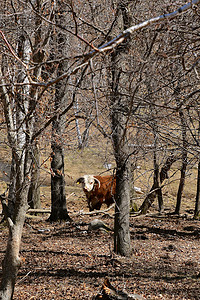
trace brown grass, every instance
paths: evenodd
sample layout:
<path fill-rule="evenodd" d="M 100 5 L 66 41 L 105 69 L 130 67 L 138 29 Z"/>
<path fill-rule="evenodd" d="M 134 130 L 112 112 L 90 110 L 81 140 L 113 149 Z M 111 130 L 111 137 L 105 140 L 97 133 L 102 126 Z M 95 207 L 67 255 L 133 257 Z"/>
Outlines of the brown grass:
<path fill-rule="evenodd" d="M 72 149 L 65 149 L 65 169 L 66 191 L 66 196 L 67 196 L 74 192 L 78 202 L 79 197 L 84 197 L 81 188 L 74 183 L 79 176 L 86 174 L 103 174 L 106 172 L 111 175 L 115 167 L 115 163 L 111 145 L 104 138 L 93 135 L 91 146 L 82 150 Z M 135 197 L 134 201 L 139 208 L 146 194 L 151 188 L 153 178 L 152 165 L 152 158 L 149 154 L 149 161 L 140 158 L 137 163 L 141 167 L 134 173 L 135 182 L 135 186 L 141 187 L 144 192 L 143 197 Z M 49 146 L 41 151 L 41 176 L 40 180 L 41 188 L 41 199 L 42 207 L 46 207 L 50 208 L 51 203 L 50 194 L 50 159 L 49 159 L 51 151 Z M 163 190 L 164 203 L 167 210 L 173 210 L 175 206 L 180 174 L 180 162 L 174 164 L 169 173 L 170 180 L 165 180 Z M 188 171 L 182 200 L 181 213 L 185 213 L 185 211 L 194 209 L 195 203 L 196 187 L 197 169 L 195 165 L 191 170 Z M 5 191 L 9 177 L 9 171 L 11 159 L 11 152 L 6 141 L 5 134 L 2 134 L 0 140 L 0 191 L 1 193 Z M 105 163 L 112 163 L 112 168 L 109 172 L 105 166 Z M 155 203 L 153 208 L 157 207 L 157 203 Z"/>

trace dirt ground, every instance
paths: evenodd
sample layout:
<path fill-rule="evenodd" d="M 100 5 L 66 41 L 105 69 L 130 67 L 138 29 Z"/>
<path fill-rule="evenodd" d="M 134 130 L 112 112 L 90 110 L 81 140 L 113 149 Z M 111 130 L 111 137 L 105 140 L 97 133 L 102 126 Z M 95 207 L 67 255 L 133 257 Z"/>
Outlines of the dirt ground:
<path fill-rule="evenodd" d="M 132 251 L 131 258 L 124 258 L 113 254 L 113 233 L 102 231 L 87 232 L 88 225 L 93 219 L 98 218 L 102 220 L 113 229 L 113 209 L 108 214 L 90 215 L 73 214 L 77 212 L 72 200 L 69 204 L 69 209 L 73 222 L 52 223 L 46 222 L 48 215 L 40 215 L 40 219 L 27 218 L 24 228 L 21 249 L 22 264 L 15 289 L 14 300 L 32 300 L 87 299 L 92 299 L 100 290 L 105 278 L 108 278 L 117 289 L 124 290 L 128 293 L 136 293 L 147 299 L 200 299 L 200 222 L 193 220 L 189 215 L 180 217 L 165 215 L 159 216 L 155 214 L 143 217 L 130 217 L 130 228 Z M 0 260 L 1 262 L 5 252 L 7 234 L 7 229 L 5 224 L 0 224 Z M 84 211 L 88 212 L 86 206 Z"/>

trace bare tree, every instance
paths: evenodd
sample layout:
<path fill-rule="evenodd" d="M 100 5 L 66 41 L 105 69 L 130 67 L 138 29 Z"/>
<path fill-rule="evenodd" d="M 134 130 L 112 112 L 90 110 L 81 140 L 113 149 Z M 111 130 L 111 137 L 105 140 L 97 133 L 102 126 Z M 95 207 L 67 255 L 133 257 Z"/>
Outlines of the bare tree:
<path fill-rule="evenodd" d="M 155 178 L 152 186 L 149 192 L 145 198 L 142 204 L 139 209 L 139 212 L 142 214 L 146 214 L 148 210 L 151 206 L 156 198 L 158 188 L 159 189 L 161 189 L 161 187 L 162 186 L 158 186 L 156 179 L 155 181 Z M 156 169 L 156 172 L 160 173 L 155 175 L 158 176 L 160 183 L 160 185 L 162 185 L 164 181 L 165 180 L 169 178 L 168 173 L 173 163 L 177 161 L 178 157 L 177 156 L 173 151 L 167 158 L 162 167 L 160 171 L 159 172 L 159 168 Z"/>
<path fill-rule="evenodd" d="M 55 89 L 56 89 L 54 97 L 54 106 L 55 114 L 58 115 L 52 122 L 52 138 L 51 147 L 52 151 L 51 158 L 51 214 L 49 218 L 50 221 L 65 220 L 70 220 L 67 210 L 65 190 L 64 165 L 64 136 L 63 136 L 65 128 L 65 115 L 59 116 L 59 111 L 62 111 L 68 101 L 69 94 L 67 91 L 67 87 L 66 79 L 56 82 Z M 57 67 L 57 77 L 67 71 L 68 65 L 67 60 L 62 58 L 67 57 L 69 41 L 67 35 L 59 31 L 58 30 L 54 44 L 54 48 L 55 54 L 54 60 L 60 60 Z M 57 26 L 65 26 L 64 14 L 66 7 L 61 1 L 57 1 L 55 11 L 55 21 Z"/>
<path fill-rule="evenodd" d="M 4 116 L 6 121 L 8 140 L 12 153 L 11 183 L 10 188 L 8 205 L 12 202 L 12 211 L 7 206 L 5 199 L 1 199 L 3 203 L 4 213 L 7 220 L 9 230 L 9 234 L 6 251 L 2 266 L 2 277 L 0 289 L 0 299 L 4 300 L 12 299 L 18 271 L 21 264 L 21 260 L 19 254 L 22 231 L 26 212 L 28 208 L 28 195 L 30 186 L 33 167 L 34 148 L 35 144 L 33 137 L 36 127 L 36 113 L 35 108 L 38 101 L 38 92 L 37 87 L 29 85 L 30 75 L 27 71 L 29 64 L 42 62 L 44 55 L 40 48 L 41 44 L 39 43 L 37 34 L 32 36 L 33 30 L 39 30 L 41 23 L 36 21 L 30 14 L 30 10 L 26 4 L 9 7 L 7 0 L 4 4 L 6 9 L 13 11 L 13 18 L 6 26 L 16 26 L 18 32 L 13 32 L 10 36 L 12 39 L 12 47 L 3 32 L 0 32 L 4 42 L 1 49 L 1 56 L 2 60 L 0 73 L 1 75 L 1 99 L 4 111 Z M 37 80 L 40 75 L 40 69 L 37 64 L 37 67 L 32 69 L 31 75 Z M 36 5 L 39 10 L 41 1 L 37 1 Z M 19 18 L 16 17 L 16 11 L 23 17 Z M 16 87 L 12 86 L 15 81 Z"/>
<path fill-rule="evenodd" d="M 30 184 L 29 180 L 31 172 L 31 148 L 30 139 L 33 133 L 34 123 L 34 116 L 29 116 L 26 123 L 24 120 L 30 108 L 29 95 L 30 90 L 26 86 L 19 88 L 14 93 L 11 89 L 4 86 L 2 89 L 2 100 L 7 127 L 9 144 L 12 150 L 12 155 L 15 167 L 15 209 L 12 217 L 8 214 L 6 216 L 8 223 L 9 231 L 9 235 L 6 252 L 3 262 L 2 267 L 3 272 L 0 290 L 0 299 L 12 299 L 16 279 L 20 263 L 19 253 L 20 243 L 25 216 L 28 205 L 27 201 L 28 197 L 28 192 Z M 22 30 L 17 42 L 18 56 L 22 58 L 27 63 L 29 63 L 30 57 L 30 45 L 28 40 Z M 23 64 L 22 65 L 20 71 L 15 74 L 19 83 L 24 83 L 26 80 L 26 71 Z M 4 62 L 2 66 L 1 74 L 5 76 L 6 68 L 9 64 L 6 58 L 4 58 Z"/>
<path fill-rule="evenodd" d="M 188 152 L 187 147 L 188 149 L 187 134 L 187 125 L 185 116 L 182 109 L 179 109 L 179 115 L 181 123 L 182 142 L 181 149 L 182 147 L 182 157 L 181 174 L 179 186 L 177 196 L 177 201 L 175 210 L 175 214 L 179 214 L 180 212 L 181 200 L 184 187 L 185 183 L 186 170 L 188 162 Z M 175 91 L 178 106 L 180 104 L 177 98 L 178 98 L 178 92 L 179 88 L 177 87 Z"/>
<path fill-rule="evenodd" d="M 130 27 L 129 18 L 128 1 L 118 3 L 123 22 L 121 22 L 123 31 L 114 38 L 110 38 L 109 41 L 97 48 L 74 31 L 74 35 L 92 50 L 87 53 L 81 53 L 81 57 L 76 58 L 70 68 L 48 80 L 42 81 L 40 77 L 34 74 L 37 68 L 41 67 L 40 63 L 36 65 L 33 56 L 40 55 L 40 61 L 48 54 L 43 51 L 47 42 L 37 42 L 36 48 L 33 47 L 33 32 L 38 30 L 34 25 L 33 11 L 35 17 L 38 13 L 32 2 L 12 2 L 12 7 L 9 6 L 7 1 L 4 2 L 5 8 L 12 12 L 9 17 L 11 17 L 11 25 L 13 30 L 17 25 L 17 31 L 8 30 L 9 39 L 12 40 L 12 47 L 1 30 L 0 33 L 3 40 L 1 44 L 1 96 L 7 128 L 8 138 L 12 153 L 12 159 L 14 160 L 13 169 L 16 173 L 15 192 L 15 206 L 13 218 L 9 215 L 5 199 L 1 198 L 9 229 L 9 234 L 5 256 L 3 261 L 2 276 L 0 291 L 0 300 L 12 299 L 18 270 L 20 266 L 19 250 L 25 216 L 28 205 L 28 192 L 30 184 L 31 172 L 33 165 L 33 145 L 36 138 L 55 120 L 59 120 L 73 105 L 73 100 L 63 109 L 42 122 L 40 129 L 36 125 L 35 115 L 39 101 L 49 87 L 78 73 L 79 70 L 88 65 L 89 59 L 97 57 L 102 53 L 112 51 L 118 46 L 117 50 L 112 55 L 112 82 L 110 98 L 112 106 L 111 112 L 113 143 L 117 167 L 117 190 L 118 194 L 116 206 L 115 233 L 115 251 L 123 255 L 130 255 L 129 214 L 129 153 L 127 149 L 127 117 L 133 110 L 133 106 L 127 105 L 127 96 L 123 87 L 127 88 L 123 70 L 119 60 L 123 60 L 123 56 L 129 43 L 129 37 L 138 30 L 167 19 L 174 18 L 181 13 L 199 3 L 199 0 L 194 0 L 174 12 L 150 19 L 137 25 Z M 46 1 L 42 5 L 50 5 L 45 11 L 45 16 L 41 15 L 41 19 L 51 26 L 55 26 L 51 19 L 51 11 L 52 7 L 50 2 Z M 46 35 L 47 41 L 50 32 Z M 41 3 L 37 0 L 34 4 Z"/>
<path fill-rule="evenodd" d="M 198 217 L 200 213 L 200 156 L 199 154 L 198 161 L 198 165 L 197 170 L 198 168 L 197 179 L 197 186 L 196 195 L 195 204 L 194 217 L 197 218 L 198 218 Z M 199 147 L 200 133 L 200 113 L 198 109 L 197 110 L 199 120 L 198 123 L 199 124 L 198 127 L 198 134 L 197 139 L 198 145 Z"/>
<path fill-rule="evenodd" d="M 129 151 L 126 133 L 127 117 L 124 110 L 128 105 L 126 97 L 122 97 L 123 91 L 122 87 L 125 82 L 125 80 L 122 69 L 123 69 L 123 57 L 129 46 L 130 41 L 128 39 L 120 48 L 115 50 L 111 55 L 111 81 L 110 106 L 111 104 L 110 112 L 112 131 L 112 135 L 113 147 L 116 164 L 116 200 L 115 211 L 114 234 L 114 251 L 119 254 L 125 256 L 129 256 L 131 248 L 130 245 L 129 221 L 130 201 L 130 189 L 129 182 L 130 176 Z M 121 13 L 122 17 L 121 19 L 122 25 L 126 30 L 130 25 L 130 13 L 128 13 L 128 5 L 129 1 L 119 1 L 118 5 L 119 9 L 119 13 Z"/>

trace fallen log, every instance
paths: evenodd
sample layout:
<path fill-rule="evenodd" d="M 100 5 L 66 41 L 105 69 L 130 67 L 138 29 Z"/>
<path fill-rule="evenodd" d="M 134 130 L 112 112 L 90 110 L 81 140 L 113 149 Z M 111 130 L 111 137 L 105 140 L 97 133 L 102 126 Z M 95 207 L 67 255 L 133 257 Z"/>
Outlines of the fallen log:
<path fill-rule="evenodd" d="M 138 300 L 144 300 L 145 298 L 140 295 L 136 294 L 129 294 L 124 291 L 118 291 L 115 287 L 111 285 L 110 281 L 106 278 L 104 281 L 104 283 L 100 291 L 97 295 L 93 297 L 93 300 L 129 300 L 133 299 Z"/>
<path fill-rule="evenodd" d="M 44 209 L 40 208 L 42 209 L 28 209 L 27 213 L 51 213 L 51 209 Z"/>
<path fill-rule="evenodd" d="M 69 212 L 72 216 L 75 215 L 73 216 L 82 215 L 93 215 L 104 214 L 108 215 L 113 218 L 113 216 L 112 216 L 108 213 L 106 213 L 114 207 L 114 204 L 113 204 L 108 208 L 107 208 L 104 210 L 95 210 L 91 212 L 81 210 L 77 212 L 72 211 L 68 210 L 68 214 Z M 28 209 L 27 213 L 51 213 L 51 209 L 50 208 L 44 209 L 40 208 L 42 209 Z"/>

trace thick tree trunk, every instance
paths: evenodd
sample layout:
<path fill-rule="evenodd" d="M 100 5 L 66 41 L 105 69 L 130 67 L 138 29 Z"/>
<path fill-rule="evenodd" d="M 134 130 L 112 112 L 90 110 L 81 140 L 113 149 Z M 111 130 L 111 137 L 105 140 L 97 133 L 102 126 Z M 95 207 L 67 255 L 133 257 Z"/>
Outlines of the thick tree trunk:
<path fill-rule="evenodd" d="M 112 130 L 112 137 L 114 153 L 116 164 L 116 200 L 115 211 L 114 234 L 114 251 L 118 254 L 125 256 L 129 256 L 131 251 L 130 240 L 129 224 L 130 202 L 130 189 L 129 182 L 130 170 L 130 166 L 128 158 L 128 145 L 125 134 L 126 130 L 126 119 L 123 113 L 122 109 L 124 100 L 120 96 L 117 88 L 118 82 L 117 82 L 120 76 L 120 71 L 117 71 L 114 66 L 113 71 L 113 84 L 111 96 L 111 100 L 113 105 L 113 108 L 111 112 Z"/>
<path fill-rule="evenodd" d="M 29 85 L 29 77 L 36 81 L 40 75 L 41 69 L 41 63 L 37 68 L 32 62 L 42 62 L 44 55 L 44 47 L 49 39 L 47 38 L 45 43 L 42 42 L 42 33 L 41 18 L 35 14 L 33 18 L 29 13 L 30 8 L 23 3 L 24 18 L 16 20 L 15 25 L 19 25 L 13 44 L 10 48 L 14 46 L 17 56 L 20 63 L 13 64 L 13 56 L 11 62 L 6 54 L 1 56 L 2 61 L 0 75 L 2 83 L 4 83 L 4 78 L 10 84 L 1 86 L 0 96 L 1 96 L 6 124 L 9 144 L 12 151 L 12 162 L 10 179 L 11 181 L 8 199 L 8 206 L 4 203 L 6 208 L 5 213 L 5 217 L 8 221 L 9 233 L 6 251 L 2 266 L 2 277 L 0 287 L 0 300 L 10 300 L 13 298 L 14 288 L 18 272 L 21 262 L 19 255 L 22 233 L 26 212 L 28 208 L 28 194 L 30 183 L 32 158 L 30 154 L 32 145 L 31 142 L 36 125 L 36 120 L 37 112 L 35 109 L 38 102 L 38 98 L 37 87 Z M 34 7 L 39 12 L 43 1 L 36 1 Z M 30 60 L 33 67 L 27 72 L 27 66 L 30 66 Z M 18 83 L 23 84 L 14 87 L 13 83 Z M 35 37 L 32 36 L 35 31 Z M 5 75 L 10 73 L 10 76 Z"/>
<path fill-rule="evenodd" d="M 0 299 L 3 300 L 9 300 L 13 298 L 14 289 L 18 271 L 20 267 L 20 259 L 18 256 L 20 243 L 19 236 L 21 236 L 20 228 L 19 228 L 15 225 L 10 228 L 8 240 L 6 253 L 2 264 L 2 280 L 0 290 Z"/>
<path fill-rule="evenodd" d="M 25 160 L 21 159 L 16 164 L 16 168 L 17 174 L 16 178 L 15 207 L 13 218 L 12 220 L 9 215 L 5 215 L 8 222 L 9 232 L 8 240 L 7 245 L 5 256 L 2 265 L 2 279 L 0 287 L 0 300 L 11 300 L 13 297 L 14 289 L 19 268 L 20 268 L 21 262 L 19 255 L 21 239 L 25 216 L 28 206 L 27 201 L 29 185 L 27 177 L 24 177 L 24 171 L 30 167 L 30 163 L 29 159 Z"/>
<path fill-rule="evenodd" d="M 128 158 L 129 151 L 127 139 L 126 135 L 127 131 L 127 117 L 124 111 L 124 107 L 127 107 L 129 99 L 122 96 L 123 92 L 122 91 L 125 78 L 123 76 L 122 68 L 124 57 L 124 52 L 128 49 L 129 39 L 122 46 L 120 50 L 118 49 L 112 54 L 111 63 L 111 82 L 110 86 L 111 92 L 110 94 L 111 108 L 110 112 L 112 128 L 112 137 L 114 153 L 116 164 L 116 201 L 115 210 L 114 233 L 114 252 L 123 256 L 129 256 L 131 251 L 129 225 L 130 203 L 130 191 L 129 180 L 130 166 Z M 122 26 L 126 29 L 130 24 L 130 19 L 128 7 L 129 1 L 119 1 L 119 7 L 122 14 Z"/>
<path fill-rule="evenodd" d="M 113 108 L 111 112 L 112 130 L 112 137 L 114 153 L 116 164 L 116 200 L 115 211 L 114 234 L 114 252 L 123 256 L 129 256 L 131 251 L 130 240 L 129 224 L 130 202 L 130 193 L 129 178 L 130 168 L 128 158 L 128 145 L 125 134 L 126 130 L 126 119 L 124 115 L 122 110 L 123 104 L 124 99 L 121 98 L 117 87 L 120 76 L 120 72 L 113 67 L 113 85 L 112 89 L 111 98 Z M 115 55 L 113 58 L 113 64 L 115 59 Z"/>
<path fill-rule="evenodd" d="M 65 190 L 64 169 L 64 157 L 62 148 L 61 144 L 60 146 L 56 143 L 52 143 L 52 158 L 51 167 L 52 171 L 51 178 L 51 214 L 49 218 L 50 221 L 65 220 L 70 220 L 70 218 L 67 211 L 66 202 Z"/>
<path fill-rule="evenodd" d="M 30 183 L 29 180 L 31 176 L 31 171 L 30 142 L 35 124 L 34 114 L 32 114 L 27 118 L 31 103 L 33 103 L 35 99 L 31 99 L 30 86 L 26 85 L 13 89 L 4 87 L 1 94 L 7 128 L 8 139 L 10 147 L 12 150 L 11 183 L 10 188 L 8 202 L 9 207 L 7 207 L 5 215 L 8 222 L 9 232 L 6 251 L 2 266 L 2 278 L 0 288 L 0 300 L 11 300 L 13 296 L 15 284 L 21 261 L 20 260 L 19 254 L 22 232 L 26 212 L 28 208 L 28 192 Z M 17 48 L 18 50 L 18 57 L 24 61 L 27 65 L 30 61 L 31 50 L 30 43 L 27 32 L 25 34 L 23 30 L 23 24 L 21 24 L 21 33 L 18 38 Z M 21 66 L 18 73 L 12 74 L 11 82 L 15 81 L 21 83 L 27 83 L 27 79 L 26 68 Z M 2 74 L 9 72 L 7 68 L 7 57 L 3 56 L 3 61 Z"/>
<path fill-rule="evenodd" d="M 52 159 L 51 164 L 51 172 L 52 170 L 51 179 L 51 214 L 48 221 L 70 220 L 67 210 L 66 201 L 65 189 L 64 168 L 64 159 L 62 139 L 62 134 L 64 127 L 64 122 L 63 118 L 55 120 L 52 124 L 52 142 L 51 146 L 52 150 L 51 159 Z M 56 96 L 55 105 L 56 109 L 61 105 L 61 99 Z"/>
<path fill-rule="evenodd" d="M 114 234 L 114 252 L 123 256 L 129 256 L 131 251 L 130 242 L 129 221 L 130 203 L 130 199 L 129 176 L 129 172 L 128 167 L 126 167 L 122 169 L 117 168 L 116 177 L 116 196 L 117 194 L 116 200 L 115 211 Z"/>
<path fill-rule="evenodd" d="M 9 300 L 13 298 L 14 289 L 18 272 L 19 269 L 21 265 L 21 260 L 19 256 L 20 244 L 21 242 L 22 230 L 25 218 L 25 215 L 27 207 L 25 205 L 17 215 L 18 220 L 17 224 L 10 224 L 9 227 L 9 233 L 6 252 L 4 259 L 2 263 L 2 279 L 0 289 L 0 299 L 3 300 Z"/>
<path fill-rule="evenodd" d="M 51 214 L 48 221 L 70 220 L 67 210 L 66 203 L 65 189 L 64 170 L 64 152 L 63 148 L 64 142 L 63 134 L 65 127 L 65 116 L 62 116 L 53 121 L 52 126 L 52 139 L 51 146 L 52 150 L 51 159 L 52 157 L 51 166 L 52 171 L 51 180 Z M 54 104 L 55 114 L 59 112 L 64 107 L 68 101 L 68 93 L 65 79 L 56 84 L 56 90 L 54 98 Z M 69 50 L 69 46 L 68 42 L 67 37 L 64 33 L 58 31 L 56 38 L 57 49 L 57 53 L 60 58 L 66 57 Z M 62 1 L 57 1 L 57 11 L 55 20 L 58 25 L 65 25 L 66 21 L 64 16 L 66 7 Z M 61 60 L 58 66 L 57 71 L 57 76 L 59 76 L 64 73 L 65 73 L 68 68 L 67 60 Z"/>
<path fill-rule="evenodd" d="M 130 202 L 130 185 L 129 187 L 130 166 L 128 158 L 128 145 L 125 134 L 126 128 L 126 119 L 124 115 L 122 110 L 123 104 L 124 99 L 121 98 L 117 87 L 120 76 L 120 71 L 119 71 L 113 67 L 113 84 L 112 88 L 111 99 L 113 106 L 111 113 L 112 129 L 112 137 L 114 153 L 116 164 L 116 201 L 115 210 L 114 233 L 114 252 L 123 256 L 129 256 L 131 251 L 130 240 L 129 224 Z M 113 56 L 113 64 L 115 60 L 115 56 Z"/>

